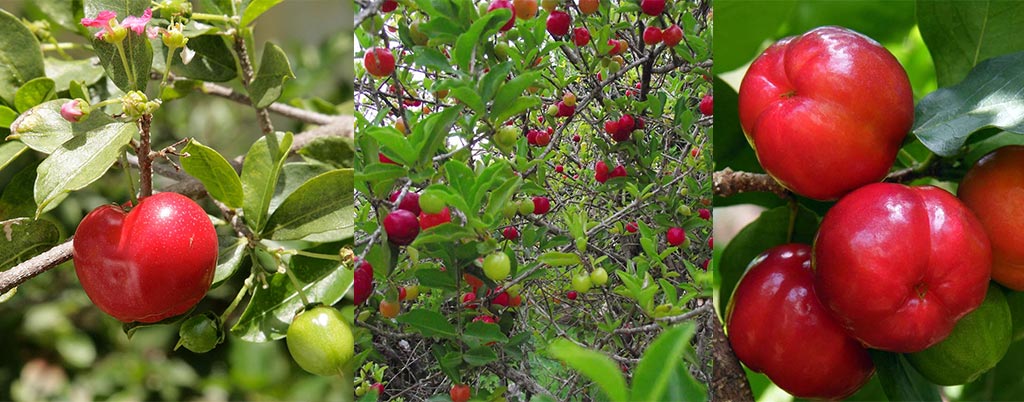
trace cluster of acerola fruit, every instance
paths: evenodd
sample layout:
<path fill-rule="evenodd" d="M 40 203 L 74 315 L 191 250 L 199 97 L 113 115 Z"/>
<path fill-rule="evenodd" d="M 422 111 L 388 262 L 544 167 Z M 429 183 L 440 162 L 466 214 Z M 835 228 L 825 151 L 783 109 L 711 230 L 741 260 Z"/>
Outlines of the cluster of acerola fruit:
<path fill-rule="evenodd" d="M 1017 240 L 1024 227 L 1024 217 L 1019 207 L 1024 201 L 1024 147 L 1004 148 L 982 159 L 962 180 L 958 198 L 939 187 L 878 183 L 889 171 L 914 118 L 913 99 L 906 72 L 889 52 L 870 38 L 841 27 L 821 27 L 772 45 L 750 65 L 739 90 L 739 114 L 744 131 L 764 169 L 781 184 L 797 194 L 821 200 L 841 199 L 824 215 L 813 245 L 790 244 L 773 247 L 752 261 L 730 298 L 726 315 L 727 333 L 738 358 L 753 370 L 764 373 L 784 390 L 804 398 L 843 398 L 857 391 L 875 371 L 868 348 L 904 354 L 918 372 L 936 384 L 951 385 L 971 382 L 1002 359 L 1012 337 L 1011 313 L 1002 289 L 989 279 L 1016 290 L 1024 290 L 1024 249 Z"/>

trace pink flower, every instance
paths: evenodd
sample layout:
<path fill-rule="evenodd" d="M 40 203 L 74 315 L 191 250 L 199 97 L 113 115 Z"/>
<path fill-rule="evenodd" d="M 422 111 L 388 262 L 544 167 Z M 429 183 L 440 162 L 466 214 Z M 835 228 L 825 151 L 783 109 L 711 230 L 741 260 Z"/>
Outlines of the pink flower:
<path fill-rule="evenodd" d="M 84 18 L 80 21 L 84 27 L 101 28 L 103 29 L 94 36 L 98 39 L 103 39 L 106 34 L 110 33 L 114 33 L 113 28 L 117 25 L 115 12 L 108 10 L 103 10 L 98 14 L 96 18 Z"/>
<path fill-rule="evenodd" d="M 112 42 L 120 42 L 127 29 L 133 30 L 136 34 L 142 35 L 146 30 L 146 26 L 151 19 L 152 15 L 152 10 L 147 8 L 141 17 L 129 16 L 119 23 L 116 19 L 117 14 L 113 11 L 107 10 L 100 11 L 96 18 L 82 18 L 81 23 L 84 27 L 98 28 L 102 28 L 102 30 L 96 33 L 95 38 Z"/>
<path fill-rule="evenodd" d="M 152 16 L 152 10 L 149 8 L 147 8 L 141 17 L 130 16 L 126 17 L 122 23 L 122 25 L 130 29 L 136 33 L 141 35 L 145 31 L 146 27 Z"/>

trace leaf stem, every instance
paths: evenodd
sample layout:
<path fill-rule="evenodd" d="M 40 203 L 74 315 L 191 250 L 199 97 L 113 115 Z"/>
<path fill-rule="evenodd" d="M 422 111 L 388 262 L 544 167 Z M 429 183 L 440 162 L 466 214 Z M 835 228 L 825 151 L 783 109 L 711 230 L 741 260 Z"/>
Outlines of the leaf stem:
<path fill-rule="evenodd" d="M 135 79 L 135 75 L 127 58 L 124 50 L 123 41 L 115 43 L 116 48 L 117 47 L 126 75 L 128 75 L 130 86 L 135 89 L 136 84 Z"/>
<path fill-rule="evenodd" d="M 228 318 L 233 312 L 237 307 L 251 288 L 253 275 L 251 274 L 244 282 L 243 286 L 236 295 L 234 299 L 230 305 L 225 310 L 220 316 L 220 321 L 224 326 L 226 323 Z"/>

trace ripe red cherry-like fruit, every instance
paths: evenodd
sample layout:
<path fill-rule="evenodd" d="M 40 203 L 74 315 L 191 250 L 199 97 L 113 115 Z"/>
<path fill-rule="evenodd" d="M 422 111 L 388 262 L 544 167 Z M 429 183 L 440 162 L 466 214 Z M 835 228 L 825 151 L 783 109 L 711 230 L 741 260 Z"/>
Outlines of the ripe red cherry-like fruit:
<path fill-rule="evenodd" d="M 217 233 L 205 211 L 191 199 L 176 193 L 160 193 L 142 199 L 137 207 L 128 212 L 114 205 L 103 205 L 90 212 L 79 224 L 73 242 L 73 256 L 76 273 L 87 295 L 102 310 L 120 321 L 151 323 L 185 313 L 204 297 L 212 281 L 218 255 Z"/>
<path fill-rule="evenodd" d="M 958 320 L 981 304 L 988 288 L 992 258 L 989 241 L 980 222 L 959 200 L 945 190 L 933 186 L 913 187 L 890 183 L 874 183 L 856 190 L 841 199 L 823 218 L 814 246 L 815 289 L 821 300 L 848 332 L 868 347 L 900 353 L 917 352 L 937 343 L 949 334 Z"/>
<path fill-rule="evenodd" d="M 410 191 L 402 198 L 402 202 L 398 206 L 398 208 L 412 212 L 414 214 L 418 214 L 422 211 L 419 205 L 419 194 Z M 400 190 L 392 193 L 389 199 L 393 204 L 401 193 Z"/>
<path fill-rule="evenodd" d="M 662 40 L 662 31 L 660 28 L 653 26 L 648 26 L 643 33 L 643 40 L 646 45 L 653 46 L 661 42 Z"/>
<path fill-rule="evenodd" d="M 402 246 L 407 245 L 413 242 L 421 229 L 416 215 L 409 211 L 402 209 L 397 209 L 388 214 L 383 221 L 384 229 L 388 236 L 388 241 L 396 245 Z"/>
<path fill-rule="evenodd" d="M 519 232 L 515 227 L 509 226 L 504 229 L 502 233 L 504 238 L 508 240 L 512 240 L 513 241 L 519 238 Z"/>
<path fill-rule="evenodd" d="M 539 215 L 543 215 L 549 212 L 551 208 L 550 201 L 547 197 L 540 196 L 536 196 L 532 199 L 534 206 L 534 214 Z"/>
<path fill-rule="evenodd" d="M 682 244 L 686 241 L 686 235 L 684 229 L 677 227 L 670 227 L 667 232 L 667 242 L 672 246 L 678 246 Z"/>
<path fill-rule="evenodd" d="M 618 165 L 611 171 L 609 175 L 611 178 L 620 177 L 625 177 L 627 176 L 627 172 L 624 166 L 620 165 Z"/>
<path fill-rule="evenodd" d="M 738 104 L 741 125 L 763 168 L 780 183 L 798 194 L 821 200 L 835 199 L 866 184 L 881 180 L 888 172 L 913 121 L 914 113 L 912 90 L 906 72 L 891 53 L 872 39 L 845 28 L 829 26 L 814 29 L 800 36 L 783 39 L 771 46 L 751 64 L 741 84 Z"/>
<path fill-rule="evenodd" d="M 510 30 L 514 25 L 516 16 L 516 12 L 511 1 L 507 0 L 493 0 L 486 11 L 490 12 L 497 9 L 502 8 L 508 9 L 512 13 L 509 19 L 500 29 L 502 32 Z"/>
<path fill-rule="evenodd" d="M 706 94 L 702 99 L 699 104 L 699 109 L 701 113 L 705 116 L 709 116 L 713 114 L 713 96 L 710 94 Z"/>
<path fill-rule="evenodd" d="M 421 212 L 419 216 L 419 223 L 422 230 L 428 229 L 432 227 L 451 222 L 450 209 L 446 206 L 438 214 L 426 214 L 425 212 Z"/>
<path fill-rule="evenodd" d="M 591 39 L 591 36 L 588 29 L 584 27 L 578 27 L 573 30 L 574 34 L 573 36 L 574 42 L 578 47 L 582 47 L 588 45 Z"/>
<path fill-rule="evenodd" d="M 374 287 L 373 278 L 373 266 L 368 262 L 364 260 L 357 264 L 353 274 L 353 284 L 354 304 L 358 306 L 364 303 L 370 296 Z"/>
<path fill-rule="evenodd" d="M 609 178 L 609 169 L 607 165 L 604 161 L 598 161 L 595 165 L 595 180 L 601 183 L 605 183 Z"/>
<path fill-rule="evenodd" d="M 578 292 L 574 291 L 571 291 L 567 292 L 567 298 L 570 300 L 576 300 L 578 297 Z"/>
<path fill-rule="evenodd" d="M 856 339 L 849 336 L 823 305 L 815 293 L 811 268 L 811 247 L 799 244 L 787 244 L 772 248 L 757 257 L 740 280 L 727 307 L 726 325 L 730 342 L 738 358 L 752 370 L 766 374 L 779 387 L 798 397 L 816 399 L 841 399 L 854 393 L 868 381 L 875 369 L 868 352 Z"/>
<path fill-rule="evenodd" d="M 534 138 L 535 140 L 535 145 L 540 147 L 547 146 L 550 142 L 551 136 L 548 132 L 544 131 L 537 131 Z"/>
<path fill-rule="evenodd" d="M 376 47 L 367 51 L 364 56 L 364 68 L 372 75 L 379 78 L 389 76 L 395 71 L 395 59 L 390 50 L 382 48 Z"/>
<path fill-rule="evenodd" d="M 567 34 L 569 30 L 571 22 L 571 16 L 566 12 L 556 10 L 550 13 L 546 21 L 546 29 L 553 37 L 561 37 Z"/>
<path fill-rule="evenodd" d="M 965 175 L 958 188 L 958 195 L 965 205 L 974 212 L 985 229 L 992 244 L 993 255 L 992 278 L 997 282 L 1016 291 L 1024 291 L 1024 244 L 1021 240 L 1021 236 L 1024 232 L 1024 214 L 1020 213 L 1020 208 L 1024 203 L 1024 146 L 1018 145 L 1003 146 L 980 159 Z"/>
<path fill-rule="evenodd" d="M 617 120 L 609 120 L 604 123 L 604 128 L 606 133 L 614 135 L 615 134 L 619 131 L 619 121 Z"/>
<path fill-rule="evenodd" d="M 468 385 L 464 384 L 456 384 L 451 388 L 450 392 L 450 396 L 453 402 L 465 402 L 469 400 L 471 391 Z"/>
<path fill-rule="evenodd" d="M 385 0 L 382 5 L 380 10 L 383 12 L 390 12 L 395 10 L 398 6 L 398 2 L 395 0 Z"/>
<path fill-rule="evenodd" d="M 640 5 L 643 12 L 648 15 L 653 16 L 657 16 L 661 14 L 664 10 L 666 5 L 666 0 L 641 0 Z"/>
<path fill-rule="evenodd" d="M 666 46 L 670 48 L 676 46 L 681 42 L 683 35 L 682 29 L 677 24 L 673 24 L 662 31 L 662 40 Z"/>
<path fill-rule="evenodd" d="M 630 233 L 635 233 L 637 232 L 639 227 L 638 226 L 637 222 L 630 222 L 625 225 L 625 230 Z"/>

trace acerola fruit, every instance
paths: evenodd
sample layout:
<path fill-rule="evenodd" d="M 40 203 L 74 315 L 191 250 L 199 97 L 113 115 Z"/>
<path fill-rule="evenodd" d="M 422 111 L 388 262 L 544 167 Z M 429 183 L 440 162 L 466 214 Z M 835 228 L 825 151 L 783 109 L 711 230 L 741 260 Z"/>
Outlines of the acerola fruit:
<path fill-rule="evenodd" d="M 686 235 L 684 229 L 677 227 L 672 227 L 668 229 L 666 237 L 669 245 L 674 246 L 678 246 L 682 244 L 686 241 Z"/>
<path fill-rule="evenodd" d="M 713 113 L 713 96 L 710 94 L 706 94 L 702 99 L 699 104 L 699 109 L 701 113 L 705 116 L 711 116 Z"/>
<path fill-rule="evenodd" d="M 380 9 L 383 12 L 389 12 L 393 11 L 397 8 L 398 4 L 399 3 L 395 0 L 385 0 L 382 5 Z"/>
<path fill-rule="evenodd" d="M 513 6 L 512 2 L 505 0 L 492 0 L 492 1 L 487 9 L 488 13 L 494 10 L 501 8 L 507 9 L 512 13 L 509 19 L 499 30 L 503 32 L 510 30 L 513 26 L 515 22 L 516 14 L 516 10 Z"/>
<path fill-rule="evenodd" d="M 557 10 L 550 13 L 546 22 L 546 30 L 554 37 L 558 38 L 567 34 L 569 30 L 571 22 L 571 18 L 569 14 L 562 11 L 557 11 Z"/>
<path fill-rule="evenodd" d="M 502 281 L 508 277 L 511 269 L 511 261 L 508 255 L 503 252 L 499 251 L 488 255 L 484 258 L 483 267 L 483 271 L 487 277 L 494 281 Z"/>
<path fill-rule="evenodd" d="M 558 173 L 564 173 L 564 169 L 563 165 L 556 165 L 554 170 Z"/>
<path fill-rule="evenodd" d="M 289 326 L 286 335 L 286 341 L 289 352 L 297 364 L 303 369 L 311 373 L 323 376 L 337 376 L 354 356 L 354 339 L 351 328 L 339 311 L 333 308 L 324 306 L 318 306 L 300 313 L 295 317 Z"/>
<path fill-rule="evenodd" d="M 519 214 L 525 216 L 534 213 L 535 207 L 535 203 L 531 200 L 526 199 L 518 201 L 518 210 Z"/>
<path fill-rule="evenodd" d="M 660 28 L 653 26 L 648 26 L 643 33 L 643 40 L 646 45 L 650 46 L 654 46 L 662 41 L 662 31 Z"/>
<path fill-rule="evenodd" d="M 408 211 L 418 215 L 421 211 L 421 208 L 419 204 L 419 194 L 409 191 L 405 195 L 402 199 L 402 202 L 397 207 L 400 209 Z M 389 200 L 393 203 L 396 201 L 401 193 L 401 189 L 391 194 Z"/>
<path fill-rule="evenodd" d="M 625 225 L 625 230 L 630 233 L 636 233 L 638 230 L 638 224 L 635 222 L 630 222 Z"/>
<path fill-rule="evenodd" d="M 619 130 L 629 132 L 633 131 L 635 128 L 635 121 L 632 116 L 628 114 L 623 114 L 620 118 L 618 122 L 618 126 Z"/>
<path fill-rule="evenodd" d="M 572 288 L 576 291 L 580 293 L 585 293 L 589 291 L 592 285 L 592 282 L 589 275 L 585 272 L 581 272 L 575 275 L 574 275 L 571 281 Z"/>
<path fill-rule="evenodd" d="M 778 386 L 797 397 L 812 399 L 841 399 L 854 393 L 870 379 L 874 369 L 869 353 L 858 341 L 848 335 L 816 296 L 811 265 L 811 247 L 799 244 L 787 244 L 772 248 L 755 258 L 734 289 L 726 310 L 726 326 L 730 343 L 738 359 L 753 371 L 764 373 Z"/>
<path fill-rule="evenodd" d="M 548 132 L 544 131 L 538 131 L 535 137 L 536 146 L 541 147 L 547 146 L 550 142 L 551 136 Z"/>
<path fill-rule="evenodd" d="M 394 302 L 386 300 L 381 300 L 379 307 L 379 311 L 382 316 L 386 318 L 395 318 L 399 314 L 401 306 L 398 302 Z"/>
<path fill-rule="evenodd" d="M 575 45 L 579 47 L 583 47 L 590 43 L 591 37 L 589 30 L 584 27 L 578 27 L 573 30 L 573 37 Z"/>
<path fill-rule="evenodd" d="M 843 28 L 831 26 L 817 28 L 799 36 L 784 39 L 772 45 L 751 64 L 740 86 L 738 103 L 741 126 L 763 168 L 782 185 L 800 195 L 819 200 L 832 200 L 867 184 L 879 181 L 888 173 L 913 122 L 914 114 L 913 94 L 907 74 L 894 56 L 877 42 L 856 32 Z M 798 69 L 791 69 L 795 62 L 802 66 Z"/>
<path fill-rule="evenodd" d="M 523 20 L 528 20 L 533 18 L 537 14 L 538 8 L 537 0 L 512 0 L 514 15 L 516 17 Z"/>
<path fill-rule="evenodd" d="M 409 285 L 402 288 L 405 291 L 407 300 L 414 300 L 419 297 L 420 291 L 418 285 Z"/>
<path fill-rule="evenodd" d="M 426 212 L 422 212 L 419 216 L 419 222 L 421 230 L 426 230 L 435 226 L 451 222 L 451 217 L 449 207 L 443 207 L 440 213 L 434 214 L 427 214 Z"/>
<path fill-rule="evenodd" d="M 620 121 L 616 120 L 605 121 L 604 126 L 605 132 L 613 135 L 619 132 L 619 122 Z"/>
<path fill-rule="evenodd" d="M 578 292 L 576 291 L 568 291 L 566 297 L 570 300 L 576 300 L 578 297 Z"/>
<path fill-rule="evenodd" d="M 589 15 L 594 13 L 598 10 L 599 6 L 599 0 L 579 0 L 578 5 L 579 10 L 585 15 Z"/>
<path fill-rule="evenodd" d="M 400 166 L 400 164 L 392 160 L 383 154 L 379 152 L 378 157 L 380 163 L 384 163 L 398 165 Z"/>
<path fill-rule="evenodd" d="M 541 3 L 541 8 L 542 8 L 549 13 L 554 11 L 554 10 L 558 4 L 559 0 L 542 0 Z"/>
<path fill-rule="evenodd" d="M 180 339 L 175 348 L 182 346 L 195 353 L 204 353 L 210 351 L 219 343 L 222 338 L 218 321 L 205 314 L 200 314 L 188 318 L 179 328 L 179 335 Z"/>
<path fill-rule="evenodd" d="M 572 141 L 578 143 L 582 140 L 581 139 L 580 135 L 577 134 L 572 137 Z"/>
<path fill-rule="evenodd" d="M 472 321 L 475 322 L 482 322 L 490 324 L 496 324 L 497 320 L 492 316 L 488 315 L 479 315 L 475 317 L 474 317 Z"/>
<path fill-rule="evenodd" d="M 576 95 L 571 92 L 566 92 L 563 96 L 562 100 L 564 104 L 571 107 L 575 107 L 576 105 L 577 99 Z"/>
<path fill-rule="evenodd" d="M 379 397 L 383 395 L 385 388 L 383 384 L 381 383 L 376 383 L 372 385 L 369 388 L 376 391 L 378 396 Z"/>
<path fill-rule="evenodd" d="M 537 215 L 543 215 L 549 212 L 551 208 L 550 201 L 547 197 L 539 196 L 535 196 L 532 201 L 534 205 L 534 209 L 533 213 Z"/>
<path fill-rule="evenodd" d="M 490 302 L 494 305 L 498 305 L 504 307 L 509 307 L 511 298 L 507 292 L 501 292 Z"/>
<path fill-rule="evenodd" d="M 598 182 L 604 184 L 609 178 L 609 170 L 607 164 L 603 161 L 598 161 L 595 165 L 595 178 Z"/>
<path fill-rule="evenodd" d="M 418 204 L 422 213 L 431 214 L 436 214 L 441 212 L 446 207 L 446 203 L 440 195 L 438 191 L 433 191 L 429 190 L 418 196 Z"/>
<path fill-rule="evenodd" d="M 469 307 L 473 307 L 473 306 L 472 302 L 476 300 L 476 294 L 474 293 L 465 293 L 462 297 L 462 303 L 464 304 L 468 304 Z"/>
<path fill-rule="evenodd" d="M 875 183 L 863 187 L 845 196 L 827 212 L 821 223 L 814 245 L 815 290 L 823 303 L 850 334 L 868 347 L 900 353 L 917 352 L 938 343 L 950 333 L 957 321 L 982 303 L 990 280 L 991 252 L 989 240 L 977 218 L 957 199 L 945 190 L 933 186 L 913 187 L 890 183 Z"/>
<path fill-rule="evenodd" d="M 398 290 L 398 301 L 402 301 L 406 300 L 407 294 L 406 295 L 407 291 L 404 287 L 399 287 Z"/>
<path fill-rule="evenodd" d="M 1000 148 L 980 159 L 967 173 L 962 180 L 958 189 L 958 195 L 965 205 L 975 213 L 991 241 L 993 262 L 992 269 L 992 279 L 1011 289 L 1018 291 L 1024 290 L 1024 244 L 1021 240 L 1021 236 L 1024 232 L 1024 214 L 1020 213 L 1020 206 L 1024 204 L 1024 146 L 1014 145 Z"/>
<path fill-rule="evenodd" d="M 700 218 L 706 220 L 710 220 L 711 216 L 711 212 L 710 210 L 705 208 L 702 208 L 698 210 L 698 214 Z"/>
<path fill-rule="evenodd" d="M 612 178 L 621 177 L 627 177 L 627 172 L 623 165 L 617 165 L 611 172 L 609 176 Z"/>
<path fill-rule="evenodd" d="M 519 238 L 519 232 L 515 227 L 509 226 L 504 229 L 502 233 L 503 233 L 503 237 L 508 240 L 513 241 Z"/>
<path fill-rule="evenodd" d="M 356 268 L 353 273 L 353 286 L 354 304 L 358 306 L 364 303 L 371 295 L 374 287 L 373 278 L 373 268 L 369 262 L 362 260 L 356 264 Z"/>
<path fill-rule="evenodd" d="M 680 43 L 683 37 L 683 32 L 681 28 L 677 24 L 673 24 L 662 31 L 662 40 L 665 45 L 670 48 L 674 47 Z"/>
<path fill-rule="evenodd" d="M 368 73 L 375 77 L 380 78 L 389 76 L 395 71 L 395 59 L 390 50 L 382 48 L 376 47 L 367 51 L 364 56 L 364 67 Z"/>
<path fill-rule="evenodd" d="M 590 272 L 589 276 L 591 281 L 593 285 L 598 286 L 602 286 L 606 284 L 608 280 L 608 275 L 605 269 L 599 267 Z"/>
<path fill-rule="evenodd" d="M 97 307 L 120 321 L 151 323 L 185 313 L 204 297 L 212 281 L 218 257 L 218 244 L 216 231 L 205 211 L 188 197 L 175 193 L 159 193 L 142 199 L 129 213 L 115 205 L 103 205 L 90 212 L 79 224 L 73 240 L 73 256 L 76 273 L 87 295 Z"/>
<path fill-rule="evenodd" d="M 384 229 L 388 236 L 388 241 L 395 245 L 402 246 L 407 245 L 413 242 L 419 233 L 420 229 L 419 223 L 416 215 L 409 211 L 402 209 L 397 209 L 388 214 L 383 221 Z"/>
<path fill-rule="evenodd" d="M 471 391 L 468 385 L 464 384 L 456 384 L 451 388 L 450 392 L 450 396 L 453 402 L 465 402 L 469 400 Z"/>
<path fill-rule="evenodd" d="M 664 11 L 666 4 L 666 0 L 641 0 L 640 5 L 643 12 L 648 15 L 653 16 L 658 16 Z"/>
<path fill-rule="evenodd" d="M 572 116 L 575 112 L 575 106 L 571 106 L 560 100 L 557 104 L 558 109 L 556 117 L 568 117 Z"/>

